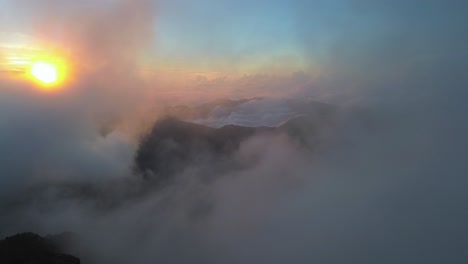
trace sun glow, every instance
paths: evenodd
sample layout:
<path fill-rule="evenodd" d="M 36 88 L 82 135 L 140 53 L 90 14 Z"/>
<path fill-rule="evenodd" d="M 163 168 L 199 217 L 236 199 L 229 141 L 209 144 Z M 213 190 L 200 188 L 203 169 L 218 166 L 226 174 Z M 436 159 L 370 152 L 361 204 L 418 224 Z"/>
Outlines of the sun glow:
<path fill-rule="evenodd" d="M 23 43 L 0 43 L 0 78 L 27 84 L 26 87 L 42 92 L 53 92 L 63 90 L 71 86 L 72 82 L 76 80 L 75 73 L 75 65 L 76 58 L 72 53 L 70 49 L 41 40 L 36 39 Z"/>
<path fill-rule="evenodd" d="M 40 90 L 45 91 L 53 91 L 60 90 L 64 87 L 66 79 L 68 79 L 69 72 L 69 68 L 65 62 L 56 58 L 52 59 L 45 59 L 37 60 L 31 63 L 28 71 L 29 79 L 33 81 Z"/>
<path fill-rule="evenodd" d="M 33 64 L 31 68 L 31 75 L 39 81 L 45 84 L 52 84 L 58 81 L 58 70 L 56 66 L 50 63 L 46 62 L 38 62 Z"/>

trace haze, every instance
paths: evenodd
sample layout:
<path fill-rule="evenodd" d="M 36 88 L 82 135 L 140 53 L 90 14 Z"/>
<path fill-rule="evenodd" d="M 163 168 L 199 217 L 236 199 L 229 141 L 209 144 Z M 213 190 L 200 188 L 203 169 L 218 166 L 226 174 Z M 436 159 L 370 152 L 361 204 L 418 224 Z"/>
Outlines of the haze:
<path fill-rule="evenodd" d="M 25 231 L 43 235 L 73 232 L 77 240 L 66 249 L 86 263 L 465 263 L 468 258 L 467 151 L 468 41 L 468 5 L 467 1 L 301 0 L 239 1 L 216 0 L 99 0 L 0 0 L 0 239 Z M 46 55 L 62 60 L 68 71 L 59 88 L 47 92 L 27 75 L 31 59 Z"/>

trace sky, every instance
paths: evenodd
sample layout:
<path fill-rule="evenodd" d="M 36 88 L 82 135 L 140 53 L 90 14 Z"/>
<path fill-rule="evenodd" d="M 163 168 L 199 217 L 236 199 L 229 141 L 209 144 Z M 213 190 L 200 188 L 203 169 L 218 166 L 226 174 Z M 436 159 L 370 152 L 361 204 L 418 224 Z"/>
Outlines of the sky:
<path fill-rule="evenodd" d="M 428 1 L 424 3 L 413 1 L 402 11 L 400 2 L 377 1 L 373 2 L 364 0 L 304 1 L 299 0 L 285 1 L 217 1 L 205 0 L 196 2 L 179 0 L 173 1 L 138 1 L 134 6 L 145 6 L 145 36 L 140 36 L 146 40 L 145 47 L 140 50 L 139 61 L 144 67 L 191 72 L 199 72 L 225 75 L 304 71 L 319 74 L 324 72 L 325 65 L 335 53 L 332 48 L 338 45 L 349 45 L 352 50 L 356 44 L 384 41 L 392 34 L 416 33 L 422 36 L 430 29 L 435 34 L 444 32 L 444 22 L 456 22 L 457 17 L 462 19 L 464 7 L 462 1 L 452 1 L 446 5 L 436 1 Z M 74 11 L 92 9 L 98 12 L 107 12 L 119 5 L 119 1 L 81 1 L 79 5 L 71 2 L 55 1 L 10 1 L 4 0 L 0 3 L 2 15 L 2 32 L 28 35 L 42 40 L 46 39 L 54 41 L 67 38 L 63 24 L 53 22 L 44 26 L 37 26 L 37 20 L 42 16 L 57 17 L 81 17 Z M 107 27 L 116 29 L 120 26 L 119 22 L 108 22 Z M 52 11 L 44 12 L 46 4 L 56 4 Z M 126 15 L 135 15 L 140 9 L 128 10 Z M 350 43 L 339 43 L 343 36 Z M 72 44 L 63 44 L 73 50 Z M 126 42 L 124 37 L 119 41 Z"/>
<path fill-rule="evenodd" d="M 50 87 L 33 80 L 26 67 L 23 73 L 0 73 L 0 237 L 32 230 L 42 235 L 71 231 L 81 234 L 84 245 L 89 245 L 85 259 L 100 263 L 363 263 L 465 263 L 468 232 L 466 161 L 468 145 L 467 135 L 468 39 L 466 32 L 468 5 L 465 1 L 409 0 L 272 0 L 268 1 L 186 0 L 82 0 L 0 0 L 0 56 L 31 54 L 42 59 L 63 62 L 64 81 Z M 292 101 L 316 101 L 333 105 L 337 110 L 336 120 L 319 139 L 321 147 L 312 152 L 285 135 L 254 136 L 244 141 L 232 157 L 245 170 L 233 171 L 226 167 L 213 181 L 206 181 L 203 170 L 210 166 L 202 156 L 188 165 L 189 169 L 175 176 L 175 184 L 143 194 L 138 192 L 146 186 L 132 170 L 135 152 L 153 124 L 163 116 L 165 107 L 176 105 L 194 105 L 221 98 L 241 99 L 263 97 L 235 109 L 232 121 L 244 124 L 262 124 L 272 116 L 291 116 L 286 106 Z M 102 204 L 107 200 L 118 201 L 111 209 Z M 12 61 L 0 57 L 0 67 Z M 99 190 L 95 197 L 84 190 Z"/>
<path fill-rule="evenodd" d="M 146 49 L 153 55 L 142 59 L 162 67 L 192 70 L 250 73 L 265 71 L 272 67 L 293 71 L 308 70 L 311 65 L 302 58 L 305 52 L 301 37 L 299 17 L 303 15 L 310 17 L 306 28 L 313 29 L 316 36 L 312 47 L 319 57 L 328 38 L 327 28 L 340 21 L 343 12 L 345 17 L 355 15 L 346 13 L 350 6 L 346 1 L 335 1 L 331 3 L 324 1 L 317 1 L 311 5 L 300 1 L 235 1 L 215 1 L 205 0 L 200 2 L 186 1 L 166 1 L 162 0 L 147 4 L 153 16 L 150 26 L 152 31 L 146 38 L 152 43 Z M 32 35 L 37 35 L 33 20 L 37 13 L 31 6 L 40 6 L 36 9 L 43 9 L 37 1 L 22 1 L 18 2 L 14 1 L 2 1 L 2 31 Z M 116 1 L 80 1 L 80 8 L 112 8 Z M 48 32 L 59 36 L 45 36 L 48 37 L 60 37 L 60 33 Z M 304 8 L 309 14 L 300 14 Z M 60 25 L 48 25 L 57 29 Z M 73 9 L 71 3 L 68 8 Z M 71 11 L 61 10 L 65 13 Z"/>

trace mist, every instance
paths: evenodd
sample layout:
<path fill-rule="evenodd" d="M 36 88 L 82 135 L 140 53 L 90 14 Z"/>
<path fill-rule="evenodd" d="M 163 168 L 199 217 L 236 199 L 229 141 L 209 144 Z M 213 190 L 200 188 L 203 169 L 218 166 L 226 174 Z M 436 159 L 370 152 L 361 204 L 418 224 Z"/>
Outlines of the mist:
<path fill-rule="evenodd" d="M 278 2 L 251 5 L 201 2 L 207 9 L 193 15 L 182 0 L 173 6 L 163 1 L 100 1 L 91 11 L 88 1 L 19 1 L 14 5 L 34 27 L 32 36 L 69 47 L 76 66 L 76 80 L 60 93 L 46 96 L 27 84 L 0 78 L 0 237 L 28 231 L 44 235 L 69 231 L 76 234 L 76 240 L 68 249 L 86 263 L 396 263 L 464 263 L 468 241 L 467 180 L 465 176 L 467 149 L 466 97 L 468 53 L 464 45 L 468 40 L 465 32 L 467 4 L 462 1 L 426 1 L 422 3 L 402 1 L 308 1 L 288 0 L 288 25 L 292 25 L 295 49 L 307 66 L 299 70 L 285 62 L 279 67 L 269 64 L 256 71 L 239 74 L 245 60 L 236 59 L 239 52 L 244 58 L 262 51 L 265 39 L 256 40 L 241 49 L 223 33 L 236 17 L 221 18 L 230 9 L 242 19 L 245 13 L 266 17 L 277 9 Z M 288 112 L 290 101 L 312 100 L 332 105 L 336 109 L 328 122 L 303 124 L 305 131 L 320 131 L 304 135 L 307 141 L 318 142 L 311 147 L 281 129 L 256 132 L 242 139 L 238 147 L 226 155 L 201 147 L 190 151 L 196 154 L 178 165 L 167 181 L 160 182 L 135 169 L 137 153 L 164 119 L 167 105 L 194 105 L 225 97 L 233 99 L 263 97 L 234 107 L 228 118 L 220 120 L 214 114 L 199 123 L 216 127 L 232 124 L 251 126 L 276 126 L 297 114 Z M 199 32 L 212 21 L 219 21 L 217 27 L 193 39 L 205 38 L 177 56 L 191 65 L 199 60 L 202 70 L 162 68 L 155 66 L 151 75 L 141 75 L 140 59 L 151 55 L 165 60 L 168 52 L 151 48 L 164 34 L 159 31 L 165 21 L 160 14 L 165 11 L 186 14 L 177 27 Z M 233 32 L 231 38 L 244 41 L 245 35 Z M 168 140 L 168 151 L 181 147 Z M 211 51 L 207 43 L 216 43 L 220 47 Z M 215 14 L 202 21 L 205 12 Z M 177 40 L 185 40 L 184 36 L 172 36 Z"/>

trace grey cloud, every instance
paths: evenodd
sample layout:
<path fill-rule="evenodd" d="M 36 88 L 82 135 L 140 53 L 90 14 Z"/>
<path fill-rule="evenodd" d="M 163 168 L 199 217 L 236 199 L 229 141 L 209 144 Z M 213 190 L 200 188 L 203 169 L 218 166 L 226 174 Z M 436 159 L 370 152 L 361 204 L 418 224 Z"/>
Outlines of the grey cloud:
<path fill-rule="evenodd" d="M 22 222 L 4 228 L 6 233 L 18 232 L 25 227 L 43 233 L 70 230 L 80 234 L 84 243 L 83 259 L 117 263 L 139 262 L 209 263 L 465 263 L 468 235 L 466 205 L 466 131 L 466 59 L 464 26 L 466 5 L 462 2 L 429 1 L 422 3 L 402 1 L 338 1 L 325 7 L 306 1 L 292 1 L 304 12 L 297 12 L 305 48 L 314 47 L 317 29 L 313 21 L 332 22 L 327 41 L 328 48 L 319 55 L 327 71 L 312 87 L 305 85 L 301 93 L 326 98 L 340 105 L 337 122 L 327 128 L 314 152 L 310 153 L 286 136 L 254 137 L 244 142 L 233 157 L 248 164 L 242 171 L 226 171 L 213 181 L 205 182 L 200 174 L 210 164 L 192 163 L 190 168 L 178 174 L 172 185 L 126 200 L 114 208 L 104 210 L 84 202 L 81 195 L 61 199 L 54 195 L 46 196 L 46 207 L 33 203 L 21 204 L 6 223 Z M 10 96 L 0 103 L 2 117 L 0 125 L 19 120 L 17 124 L 1 130 L 2 156 L 8 157 L 6 149 L 11 149 L 14 159 L 9 171 L 22 170 L 27 175 L 31 167 L 23 165 L 36 159 L 18 136 L 21 132 L 32 131 L 26 138 L 34 148 L 40 150 L 45 142 L 53 150 L 62 142 L 79 142 L 71 150 L 82 149 L 81 143 L 88 134 L 87 125 L 79 125 L 73 113 L 48 110 L 49 104 L 36 106 L 23 98 Z M 337 17 L 314 16 L 322 7 L 337 11 Z M 141 188 L 138 181 L 115 189 Z M 63 132 L 53 138 L 48 132 L 52 129 Z M 121 153 L 118 143 L 116 149 L 110 148 L 109 153 Z M 94 172 L 102 163 L 93 166 L 85 162 Z M 314 48 L 306 51 L 312 57 L 316 55 Z M 16 179 L 3 177 L 1 183 Z M 6 139 L 15 146 L 6 148 Z M 71 160 L 76 160 L 76 151 L 72 151 Z M 22 157 L 28 162 L 19 164 Z"/>

